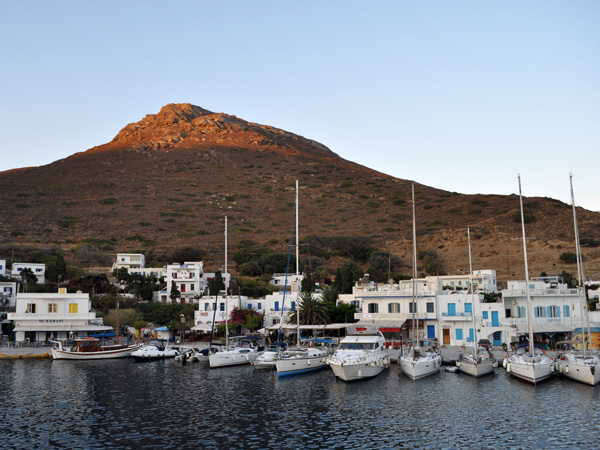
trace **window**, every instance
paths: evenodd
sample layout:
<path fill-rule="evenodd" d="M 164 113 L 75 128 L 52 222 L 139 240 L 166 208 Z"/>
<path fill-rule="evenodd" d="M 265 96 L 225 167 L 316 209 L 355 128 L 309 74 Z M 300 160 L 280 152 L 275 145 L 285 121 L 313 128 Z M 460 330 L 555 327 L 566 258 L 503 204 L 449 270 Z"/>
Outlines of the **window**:
<path fill-rule="evenodd" d="M 275 311 L 279 311 L 279 302 L 277 301 L 275 301 Z"/>
<path fill-rule="evenodd" d="M 550 317 L 560 317 L 560 308 L 557 306 L 551 306 L 549 307 L 548 308 L 548 312 Z"/>
<path fill-rule="evenodd" d="M 78 304 L 76 303 L 72 303 L 70 304 L 69 305 L 69 313 L 74 314 L 78 313 Z"/>
<path fill-rule="evenodd" d="M 209 311 L 209 303 L 205 303 L 205 311 Z"/>
<path fill-rule="evenodd" d="M 409 313 L 412 313 L 417 311 L 417 309 L 412 307 L 414 306 L 412 305 L 415 305 L 415 303 L 411 302 L 409 304 Z M 412 310 L 415 309 L 415 311 Z"/>
<path fill-rule="evenodd" d="M 261 310 L 262 308 L 262 304 L 259 302 L 257 305 L 257 310 Z"/>
<path fill-rule="evenodd" d="M 190 287 L 190 291 L 194 291 L 194 284 L 191 284 Z"/>
<path fill-rule="evenodd" d="M 48 304 L 48 313 L 57 313 L 57 304 L 55 303 L 52 303 Z"/>
<path fill-rule="evenodd" d="M 223 302 L 221 302 L 219 306 L 219 310 L 222 312 L 226 311 L 225 310 L 225 303 Z"/>
<path fill-rule="evenodd" d="M 400 313 L 400 304 L 398 303 L 392 303 L 388 304 L 388 313 Z"/>
<path fill-rule="evenodd" d="M 465 303 L 465 313 L 472 313 L 472 303 Z"/>
<path fill-rule="evenodd" d="M 368 303 L 368 313 L 378 313 L 378 304 L 374 303 L 370 303 L 369 305 Z"/>
<path fill-rule="evenodd" d="M 544 317 L 545 315 L 545 308 L 541 306 L 537 306 L 539 307 L 535 307 L 535 317 Z"/>
<path fill-rule="evenodd" d="M 483 311 L 482 314 L 482 318 L 485 320 L 489 319 L 488 318 L 488 311 Z"/>
<path fill-rule="evenodd" d="M 249 303 L 248 305 L 248 309 L 252 309 L 252 304 Z"/>
<path fill-rule="evenodd" d="M 295 310 L 296 308 L 296 303 L 297 302 L 293 301 L 291 303 L 291 310 Z"/>
<path fill-rule="evenodd" d="M 433 302 L 429 302 L 426 304 L 427 308 L 427 313 L 434 313 L 434 304 Z"/>
<path fill-rule="evenodd" d="M 27 308 L 26 312 L 29 313 L 36 313 L 36 304 L 32 303 L 28 304 L 27 303 Z"/>
<path fill-rule="evenodd" d="M 524 306 L 520 307 L 519 308 L 519 317 L 521 318 L 525 318 L 526 316 L 526 307 Z"/>
<path fill-rule="evenodd" d="M 461 329 L 456 329 L 456 340 L 463 340 L 463 330 Z"/>
<path fill-rule="evenodd" d="M 570 312 L 569 305 L 564 305 L 563 308 L 563 316 L 566 317 L 570 317 Z"/>
<path fill-rule="evenodd" d="M 186 291 L 186 287 L 185 283 L 181 285 L 181 290 L 180 288 L 181 293 L 185 293 Z"/>
<path fill-rule="evenodd" d="M 273 324 L 278 324 L 280 323 L 280 319 L 279 317 L 275 317 L 274 319 L 273 317 Z"/>

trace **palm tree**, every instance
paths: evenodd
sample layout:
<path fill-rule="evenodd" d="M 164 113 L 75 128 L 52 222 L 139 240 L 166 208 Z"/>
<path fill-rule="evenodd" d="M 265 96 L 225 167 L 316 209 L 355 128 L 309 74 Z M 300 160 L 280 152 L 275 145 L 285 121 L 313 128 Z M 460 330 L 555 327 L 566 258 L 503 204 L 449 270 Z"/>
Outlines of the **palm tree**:
<path fill-rule="evenodd" d="M 297 323 L 296 314 L 298 310 L 300 314 L 300 325 L 317 325 L 329 323 L 330 320 L 327 306 L 325 304 L 320 298 L 309 293 L 301 292 L 299 298 L 297 310 L 290 313 L 290 323 Z"/>

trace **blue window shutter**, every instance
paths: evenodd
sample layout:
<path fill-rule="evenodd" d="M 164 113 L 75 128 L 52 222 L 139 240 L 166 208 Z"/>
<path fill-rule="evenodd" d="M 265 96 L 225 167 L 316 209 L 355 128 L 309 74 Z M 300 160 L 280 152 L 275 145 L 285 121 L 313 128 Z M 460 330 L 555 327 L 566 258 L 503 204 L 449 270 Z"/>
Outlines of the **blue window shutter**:
<path fill-rule="evenodd" d="M 388 313 L 392 313 L 392 304 L 388 304 Z"/>
<path fill-rule="evenodd" d="M 556 315 L 557 317 L 561 317 L 560 307 L 556 307 L 555 310 L 556 308 Z"/>
<path fill-rule="evenodd" d="M 488 319 L 488 313 L 487 311 L 483 311 L 483 319 Z"/>
<path fill-rule="evenodd" d="M 457 328 L 456 331 L 456 339 L 458 340 L 462 340 L 463 338 L 463 330 Z"/>

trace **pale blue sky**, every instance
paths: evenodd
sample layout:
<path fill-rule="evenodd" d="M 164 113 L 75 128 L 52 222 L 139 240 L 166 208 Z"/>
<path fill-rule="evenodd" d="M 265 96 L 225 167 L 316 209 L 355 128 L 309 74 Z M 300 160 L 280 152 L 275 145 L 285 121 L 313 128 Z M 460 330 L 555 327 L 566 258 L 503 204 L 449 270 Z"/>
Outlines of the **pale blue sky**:
<path fill-rule="evenodd" d="M 0 3 L 0 38 L 2 69 L 0 73 L 0 140 L 2 147 L 0 170 L 43 165 L 112 140 L 122 127 L 157 111 L 167 103 L 188 102 L 216 112 L 232 114 L 249 121 L 271 125 L 319 141 L 344 158 L 394 176 L 461 193 L 509 194 L 518 192 L 517 173 L 521 172 L 524 196 L 546 196 L 570 202 L 568 174 L 573 172 L 577 204 L 598 212 L 600 206 L 598 191 L 600 143 L 600 1 L 417 1 L 380 2 L 266 1 L 173 2 L 155 1 L 33 1 Z"/>

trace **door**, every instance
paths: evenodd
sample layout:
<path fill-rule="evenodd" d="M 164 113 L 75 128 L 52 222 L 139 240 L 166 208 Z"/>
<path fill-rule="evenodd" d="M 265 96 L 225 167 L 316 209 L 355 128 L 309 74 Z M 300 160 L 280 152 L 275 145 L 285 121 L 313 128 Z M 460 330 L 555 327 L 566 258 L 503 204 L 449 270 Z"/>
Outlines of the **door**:
<path fill-rule="evenodd" d="M 493 327 L 497 327 L 500 326 L 499 320 L 499 316 L 498 311 L 492 311 L 492 325 Z"/>
<path fill-rule="evenodd" d="M 427 337 L 430 339 L 434 339 L 435 337 L 435 326 L 433 325 L 427 325 Z"/>
<path fill-rule="evenodd" d="M 453 303 L 449 303 L 448 306 L 448 316 L 456 316 L 456 305 Z"/>
<path fill-rule="evenodd" d="M 446 328 L 444 328 L 443 331 L 443 345 L 450 345 L 450 329 Z"/>
<path fill-rule="evenodd" d="M 502 332 L 500 331 L 493 333 L 493 344 L 494 346 L 498 346 L 502 345 L 502 341 L 501 336 L 502 338 Z"/>

